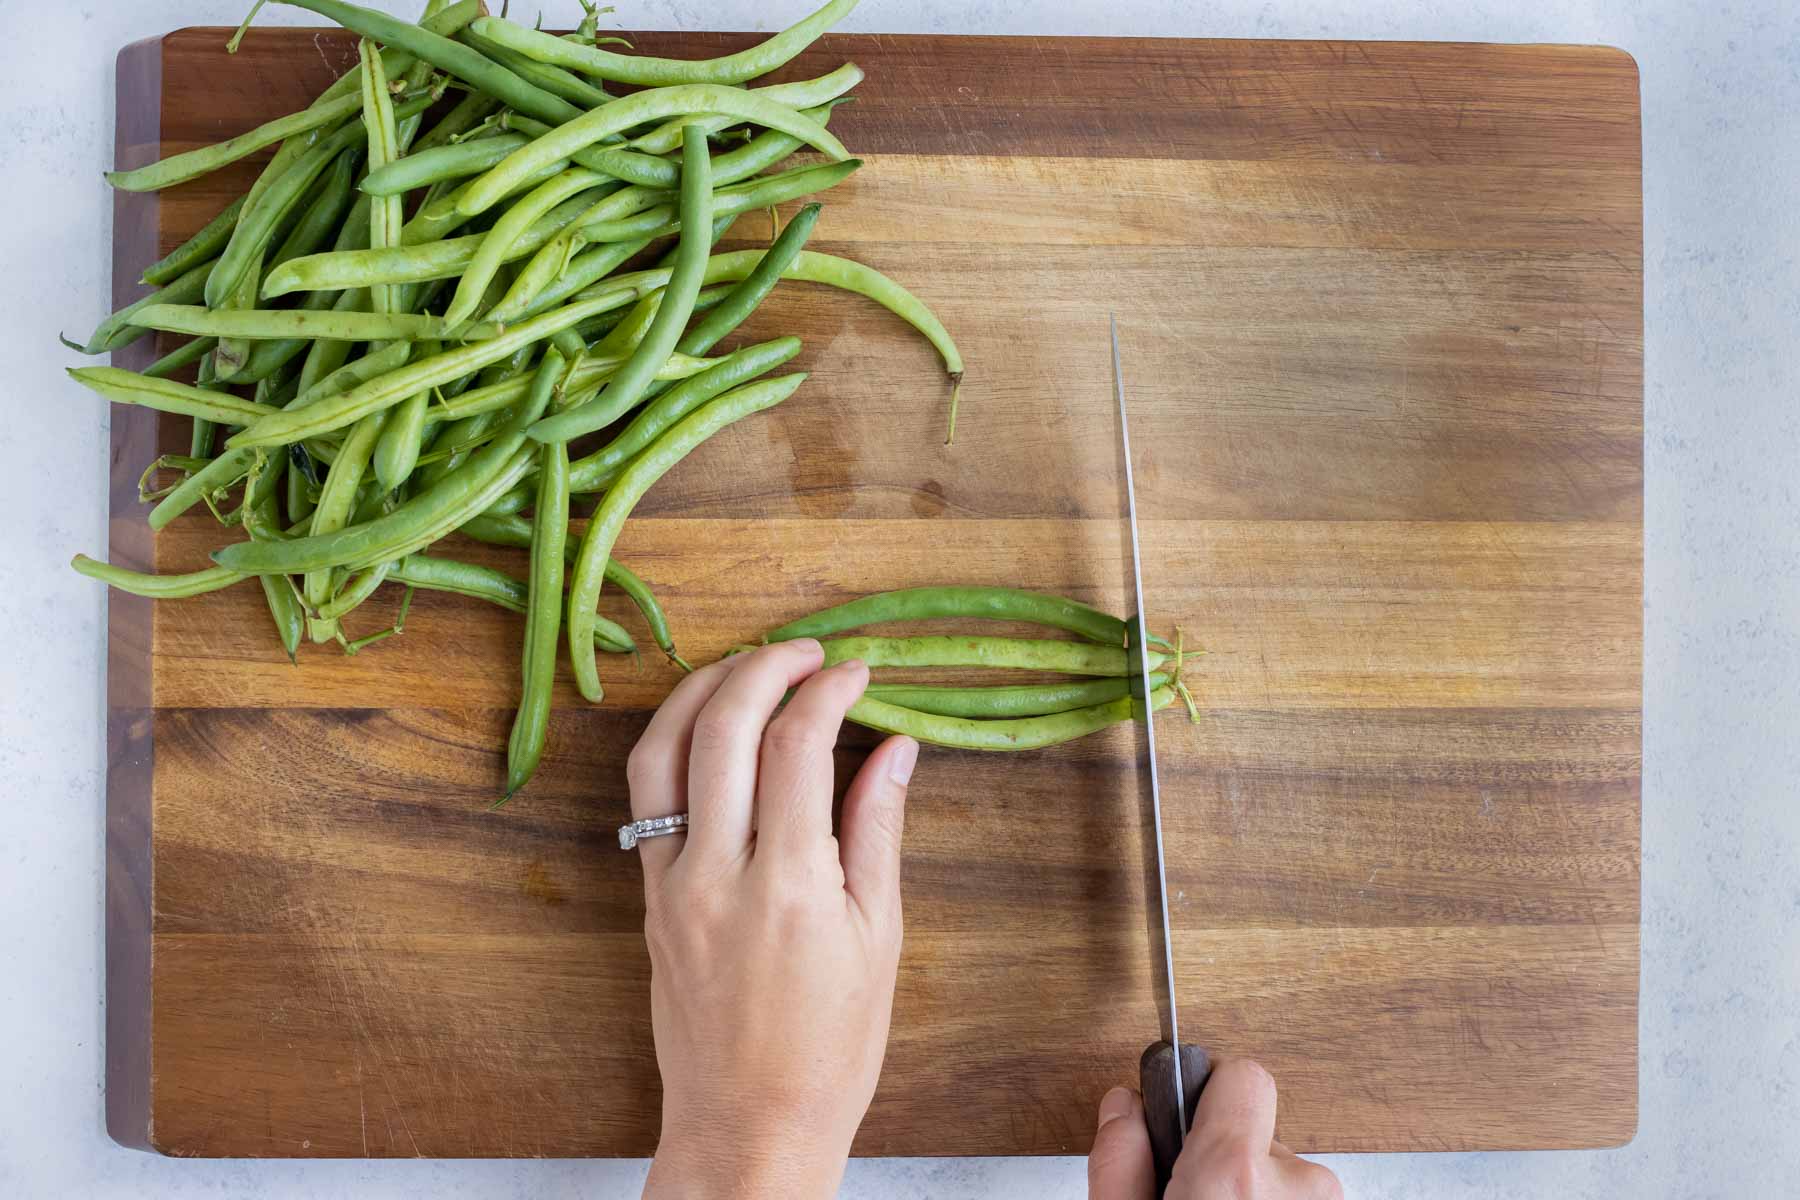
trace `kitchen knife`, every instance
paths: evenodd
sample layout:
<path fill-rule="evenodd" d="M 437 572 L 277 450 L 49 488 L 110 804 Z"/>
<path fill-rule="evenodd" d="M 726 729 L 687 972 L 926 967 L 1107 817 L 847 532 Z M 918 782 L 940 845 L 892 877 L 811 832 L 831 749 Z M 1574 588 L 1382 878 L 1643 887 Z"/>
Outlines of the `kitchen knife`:
<path fill-rule="evenodd" d="M 1135 601 L 1134 615 L 1128 623 L 1128 651 L 1132 667 L 1135 724 L 1141 729 L 1138 753 L 1144 768 L 1138 774 L 1143 795 L 1146 895 L 1155 901 L 1145 907 L 1162 1038 L 1148 1047 L 1140 1058 L 1140 1080 L 1160 1196 L 1183 1144 L 1197 1099 L 1211 1068 L 1208 1056 L 1199 1046 L 1181 1043 L 1178 1024 L 1160 787 L 1153 716 L 1148 706 L 1150 672 L 1147 616 L 1142 582 L 1141 553 L 1128 418 L 1115 314 L 1110 320 L 1113 379 L 1118 412 L 1129 569 L 1128 587 Z"/>

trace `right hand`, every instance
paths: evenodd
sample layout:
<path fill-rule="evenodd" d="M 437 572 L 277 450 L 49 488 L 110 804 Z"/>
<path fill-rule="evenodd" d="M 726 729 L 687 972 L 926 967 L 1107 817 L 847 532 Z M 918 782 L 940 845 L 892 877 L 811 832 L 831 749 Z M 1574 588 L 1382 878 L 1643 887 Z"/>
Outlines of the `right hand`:
<path fill-rule="evenodd" d="M 1164 1196 L 1166 1200 L 1342 1200 L 1343 1190 L 1335 1174 L 1321 1165 L 1301 1159 L 1274 1138 L 1277 1090 L 1270 1074 L 1256 1062 L 1240 1059 L 1224 1061 L 1213 1069 L 1194 1111 L 1192 1125 Z M 1154 1164 L 1141 1097 L 1122 1086 L 1107 1093 L 1101 1102 L 1097 1132 L 1088 1161 L 1089 1200 L 1156 1200 Z"/>

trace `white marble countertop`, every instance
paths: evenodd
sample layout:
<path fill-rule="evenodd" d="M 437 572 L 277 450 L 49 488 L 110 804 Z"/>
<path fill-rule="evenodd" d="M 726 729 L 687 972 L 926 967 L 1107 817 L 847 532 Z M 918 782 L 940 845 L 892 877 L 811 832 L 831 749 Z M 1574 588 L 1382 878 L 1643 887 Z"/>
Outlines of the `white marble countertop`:
<path fill-rule="evenodd" d="M 863 31 L 1379 38 L 1613 43 L 1635 54 L 1642 71 L 1646 248 L 1646 568 L 1641 1129 L 1631 1146 L 1608 1152 L 1337 1157 L 1331 1161 L 1355 1197 L 1771 1196 L 1791 1193 L 1800 1159 L 1800 786 L 1800 274 L 1800 7 L 1789 0 L 1522 3 L 1514 0 L 866 0 L 845 27 Z M 66 570 L 71 552 L 106 548 L 107 414 L 65 381 L 58 328 L 85 328 L 108 308 L 110 203 L 97 173 L 111 161 L 114 53 L 127 42 L 184 24 L 235 24 L 250 0 L 74 0 L 45 4 L 0 0 L 0 228 L 9 352 L 1 459 L 0 774 L 8 782 L 0 894 L 0 1194 L 20 1197 L 635 1196 L 641 1162 L 178 1162 L 115 1147 L 102 1128 L 103 604 L 100 589 Z M 867 1198 L 1085 1195 L 1081 1160 L 865 1160 L 851 1164 L 843 1194 Z M 644 28 L 774 29 L 810 2 L 619 0 L 619 23 Z M 575 3 L 544 3 L 548 19 L 573 23 Z M 308 14 L 270 6 L 265 22 L 308 22 Z"/>

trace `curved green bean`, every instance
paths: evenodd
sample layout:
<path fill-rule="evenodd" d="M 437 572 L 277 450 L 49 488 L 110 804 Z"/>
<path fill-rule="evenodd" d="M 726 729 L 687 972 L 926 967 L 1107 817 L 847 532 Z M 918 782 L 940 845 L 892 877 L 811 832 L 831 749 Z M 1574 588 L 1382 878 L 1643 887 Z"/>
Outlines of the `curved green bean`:
<path fill-rule="evenodd" d="M 156 599 L 184 598 L 222 589 L 245 579 L 250 576 L 219 566 L 182 574 L 160 574 L 141 572 L 95 560 L 86 555 L 76 554 L 70 564 L 79 573 L 131 594 Z"/>
<path fill-rule="evenodd" d="M 544 120 L 559 123 L 571 121 L 581 115 L 581 109 L 518 77 L 476 50 L 425 27 L 341 0 L 278 0 L 282 3 L 317 13 L 362 36 L 414 55 L 512 107 Z"/>
<path fill-rule="evenodd" d="M 511 205 L 485 236 L 463 272 L 445 314 L 445 321 L 453 328 L 474 316 L 488 287 L 503 263 L 522 256 L 512 249 L 533 224 L 560 203 L 586 194 L 603 185 L 616 189 L 618 185 L 609 177 L 578 167 L 563 171 Z"/>
<path fill-rule="evenodd" d="M 1082 737 L 1132 717 L 1136 703 L 1129 697 L 1087 707 L 1047 715 L 1013 719 L 977 720 L 923 713 L 865 696 L 853 705 L 846 716 L 850 720 L 883 733 L 907 735 L 924 742 L 947 747 L 983 751 L 1014 751 L 1043 748 Z M 1162 686 L 1151 694 L 1151 711 L 1159 711 L 1174 701 L 1174 688 Z"/>
<path fill-rule="evenodd" d="M 772 289 L 803 248 L 818 220 L 822 206 L 813 202 L 805 206 L 790 220 L 752 270 L 741 279 L 723 301 L 692 327 L 677 344 L 677 351 L 691 355 L 704 355 L 745 321 Z"/>
<path fill-rule="evenodd" d="M 199 232 L 163 258 L 143 271 L 139 282 L 155 286 L 163 285 L 179 277 L 195 266 L 213 260 L 228 242 L 247 197 L 240 196 L 207 223 Z"/>
<path fill-rule="evenodd" d="M 1011 668 L 1093 676 L 1127 676 L 1136 668 L 1123 647 L 1040 639 L 957 636 L 922 636 L 914 637 L 854 637 L 823 640 L 826 666 L 854 658 L 863 660 L 869 667 L 922 668 L 947 667 Z M 1159 651 L 1148 654 L 1150 670 L 1157 670 L 1172 657 Z"/>
<path fill-rule="evenodd" d="M 217 342 L 214 338 L 197 338 L 175 349 L 144 369 L 141 374 L 149 378 L 165 378 L 186 367 L 204 359 Z"/>
<path fill-rule="evenodd" d="M 598 313 L 629 303 L 633 293 L 625 291 L 570 305 L 512 327 L 497 336 L 413 363 L 299 410 L 289 409 L 249 423 L 228 441 L 227 446 L 284 444 L 325 433 L 396 404 L 412 393 L 446 384 Z"/>
<path fill-rule="evenodd" d="M 421 553 L 415 553 L 397 561 L 391 567 L 388 579 L 427 590 L 437 590 L 486 601 L 516 613 L 526 614 L 528 605 L 528 586 L 525 582 L 489 567 Z M 614 622 L 601 617 L 596 623 L 594 645 L 608 653 L 632 653 L 637 648 L 629 633 Z"/>
<path fill-rule="evenodd" d="M 963 618 L 1024 622 L 1062 629 L 1104 646 L 1124 647 L 1126 622 L 1082 603 L 1057 596 L 1010 588 L 988 587 L 924 587 L 876 593 L 808 615 L 770 632 L 764 641 L 773 642 L 803 637 L 817 638 L 866 625 L 892 621 Z"/>
<path fill-rule="evenodd" d="M 858 158 L 842 162 L 803 167 L 771 176 L 760 177 L 749 183 L 718 189 L 713 195 L 712 214 L 717 217 L 733 216 L 777 204 L 836 186 L 863 164 Z M 667 206 L 658 206 L 625 219 L 589 222 L 579 227 L 579 234 L 589 242 L 609 242 L 660 237 L 679 232 L 683 226 L 675 211 Z"/>
<path fill-rule="evenodd" d="M 800 338 L 786 337 L 741 348 L 699 373 L 689 376 L 648 406 L 610 444 L 571 464 L 570 487 L 576 493 L 590 493 L 608 488 L 621 470 L 671 425 L 701 405 L 756 378 L 795 357 L 801 349 Z"/>
<path fill-rule="evenodd" d="M 680 212 L 684 223 L 678 251 L 662 301 L 642 340 L 596 400 L 575 406 L 542 420 L 529 433 L 539 442 L 564 441 L 601 428 L 633 408 L 673 352 L 691 314 L 711 248 L 712 198 L 708 148 L 704 138 L 694 137 L 684 146 Z"/>
<path fill-rule="evenodd" d="M 1090 679 L 1049 684 L 1002 687 L 953 687 L 887 683 L 871 683 L 864 695 L 884 703 L 934 715 L 978 719 L 1005 719 L 1047 715 L 1072 710 L 1129 697 L 1134 680 L 1129 677 Z M 1172 682 L 1166 673 L 1151 675 L 1152 692 Z"/>
<path fill-rule="evenodd" d="M 655 156 L 611 146 L 592 145 L 574 153 L 568 161 L 638 185 L 668 189 L 678 186 L 679 168 L 675 162 Z M 508 114 L 504 120 L 505 127 L 536 138 L 550 133 L 554 127 L 518 114 Z"/>
<path fill-rule="evenodd" d="M 119 368 L 94 366 L 67 369 L 70 376 L 111 402 L 146 407 L 174 414 L 200 418 L 228 425 L 244 425 L 273 415 L 281 410 L 242 399 L 227 392 L 207 390 L 166 379 L 153 379 Z"/>
<path fill-rule="evenodd" d="M 722 395 L 684 418 L 643 451 L 610 487 L 585 532 L 570 580 L 567 624 L 569 649 L 578 685 L 585 698 L 597 702 L 604 697 L 592 653 L 585 652 L 609 554 L 632 508 L 651 486 L 692 450 L 729 424 L 784 401 L 807 378 L 803 372 L 755 383 Z"/>
<path fill-rule="evenodd" d="M 645 90 L 607 104 L 565 124 L 520 149 L 471 183 L 457 204 L 464 216 L 475 216 L 499 201 L 515 186 L 518 179 L 549 162 L 565 158 L 605 137 L 651 120 L 692 113 L 720 113 L 791 133 L 838 162 L 851 157 L 843 144 L 818 123 L 755 92 L 719 85 L 689 85 Z"/>
<path fill-rule="evenodd" d="M 818 78 L 749 89 L 750 94 L 801 111 L 826 104 L 839 98 L 863 79 L 863 71 L 853 63 L 847 63 Z M 684 126 L 697 125 L 710 135 L 738 122 L 741 118 L 731 114 L 697 117 L 690 115 L 678 117 L 629 142 L 627 147 L 654 155 L 667 154 L 681 147 Z"/>
<path fill-rule="evenodd" d="M 169 156 L 146 166 L 131 170 L 105 172 L 105 178 L 116 189 L 133 192 L 153 191 L 200 177 L 285 139 L 343 119 L 358 111 L 361 105 L 360 98 L 352 95 L 334 99 L 266 123 L 222 142 Z"/>
<path fill-rule="evenodd" d="M 645 86 L 706 83 L 737 84 L 772 71 L 792 60 L 828 28 L 854 8 L 858 0 L 832 0 L 790 28 L 747 50 L 710 60 L 690 61 L 620 54 L 570 42 L 499 19 L 484 16 L 470 25 L 471 33 L 542 62 L 574 69 L 605 79 Z"/>
<path fill-rule="evenodd" d="M 360 490 L 388 416 L 386 411 L 371 413 L 353 425 L 326 477 L 310 521 L 308 535 L 310 539 L 332 536 L 353 523 Z M 315 610 L 321 610 L 330 598 L 334 586 L 331 570 L 307 568 L 301 586 L 304 601 Z M 321 615 L 308 621 L 313 642 L 322 644 L 338 635 L 336 619 Z"/>
<path fill-rule="evenodd" d="M 373 351 L 334 370 L 328 375 L 298 392 L 293 400 L 285 407 L 291 409 L 303 408 L 325 398 L 338 395 L 372 379 L 404 366 L 409 360 L 415 348 L 415 343 L 396 341 L 391 344 Z"/>
<path fill-rule="evenodd" d="M 477 174 L 498 163 L 514 150 L 526 144 L 530 139 L 519 133 L 503 133 L 495 136 L 418 150 L 379 169 L 371 169 L 360 183 L 360 190 L 369 195 L 403 195 L 412 190 L 445 180 L 460 179 Z"/>

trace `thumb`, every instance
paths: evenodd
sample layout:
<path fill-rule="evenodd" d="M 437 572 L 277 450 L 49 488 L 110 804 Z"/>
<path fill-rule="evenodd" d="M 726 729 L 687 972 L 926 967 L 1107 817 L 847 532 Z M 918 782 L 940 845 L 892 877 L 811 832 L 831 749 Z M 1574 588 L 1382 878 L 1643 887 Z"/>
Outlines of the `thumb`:
<path fill-rule="evenodd" d="M 918 756 L 918 743 L 907 736 L 892 736 L 882 743 L 861 767 L 846 793 L 840 832 L 841 856 L 846 888 L 865 913 L 873 919 L 898 925 L 900 857 L 906 791 Z"/>
<path fill-rule="evenodd" d="M 1088 1161 L 1089 1200 L 1155 1200 L 1156 1184 L 1153 1158 L 1141 1098 L 1129 1089 L 1118 1086 L 1107 1093 L 1100 1104 L 1097 1130 Z"/>

